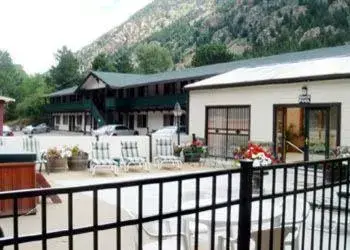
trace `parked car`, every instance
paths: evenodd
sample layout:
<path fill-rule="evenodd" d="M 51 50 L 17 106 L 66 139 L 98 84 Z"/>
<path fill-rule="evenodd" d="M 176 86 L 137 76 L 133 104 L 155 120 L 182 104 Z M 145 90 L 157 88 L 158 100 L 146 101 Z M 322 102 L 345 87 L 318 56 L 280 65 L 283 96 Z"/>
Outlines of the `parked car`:
<path fill-rule="evenodd" d="M 111 125 L 106 125 L 101 127 L 97 129 L 92 131 L 92 135 L 95 136 L 109 135 L 111 130 L 117 125 L 115 124 L 109 124 Z"/>
<path fill-rule="evenodd" d="M 25 134 L 31 134 L 31 133 L 33 129 L 33 125 L 29 125 L 25 127 L 22 129 L 22 132 Z"/>
<path fill-rule="evenodd" d="M 43 133 L 50 132 L 50 128 L 46 123 L 42 123 L 35 126 L 31 125 L 29 125 L 22 129 L 22 131 L 24 134 L 28 134 Z"/>
<path fill-rule="evenodd" d="M 112 127 L 112 128 L 108 133 L 109 135 L 114 136 L 120 135 L 124 136 L 129 135 L 138 135 L 139 133 L 138 131 L 130 129 L 124 125 L 122 124 L 117 124 Z"/>
<path fill-rule="evenodd" d="M 153 134 L 176 134 L 178 130 L 177 126 L 167 126 L 162 128 L 161 128 L 153 132 Z M 179 128 L 180 134 L 186 133 L 186 127 L 181 125 Z"/>
<path fill-rule="evenodd" d="M 178 138 L 178 132 L 177 134 L 178 129 L 177 126 L 168 126 L 161 128 L 152 133 L 152 137 L 154 138 L 171 137 L 172 137 L 174 142 L 177 142 Z M 184 144 L 190 141 L 191 138 L 184 132 L 186 130 L 184 126 L 183 129 L 180 125 L 180 144 Z"/>
<path fill-rule="evenodd" d="M 9 126 L 5 125 L 3 125 L 3 136 L 14 136 L 13 131 Z"/>

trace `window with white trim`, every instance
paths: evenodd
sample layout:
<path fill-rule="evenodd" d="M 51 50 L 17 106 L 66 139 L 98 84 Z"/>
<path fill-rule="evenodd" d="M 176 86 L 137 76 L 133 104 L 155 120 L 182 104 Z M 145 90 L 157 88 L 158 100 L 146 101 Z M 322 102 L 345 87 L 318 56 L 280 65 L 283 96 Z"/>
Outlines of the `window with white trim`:
<path fill-rule="evenodd" d="M 68 123 L 68 115 L 63 115 L 63 125 L 67 125 Z"/>
<path fill-rule="evenodd" d="M 55 118 L 55 124 L 60 124 L 60 120 L 61 116 L 60 115 L 56 115 Z"/>

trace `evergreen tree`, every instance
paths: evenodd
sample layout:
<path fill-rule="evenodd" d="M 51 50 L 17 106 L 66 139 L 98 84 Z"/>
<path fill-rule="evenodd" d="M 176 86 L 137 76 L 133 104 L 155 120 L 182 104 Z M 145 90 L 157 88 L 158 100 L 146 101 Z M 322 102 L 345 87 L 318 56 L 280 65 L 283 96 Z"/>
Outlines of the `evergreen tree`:
<path fill-rule="evenodd" d="M 233 55 L 229 52 L 226 46 L 222 44 L 207 44 L 197 48 L 194 56 L 192 60 L 192 66 L 196 66 L 194 67 L 200 66 L 218 63 L 221 63 L 230 61 L 233 59 Z"/>
<path fill-rule="evenodd" d="M 52 67 L 50 70 L 50 80 L 54 86 L 56 90 L 70 87 L 79 84 L 81 79 L 81 75 L 79 71 L 79 63 L 73 53 L 65 46 L 63 46 L 62 49 L 58 50 L 56 57 L 57 65 Z"/>
<path fill-rule="evenodd" d="M 8 96 L 17 100 L 18 100 L 19 96 L 19 92 L 18 90 L 19 86 L 27 76 L 21 66 L 14 64 L 10 55 L 7 51 L 0 51 L 0 95 Z M 6 106 L 6 120 L 11 120 L 17 118 L 17 115 L 15 111 L 16 103 L 11 103 Z M 36 90 L 31 90 L 34 91 Z"/>
<path fill-rule="evenodd" d="M 92 70 L 96 71 L 113 72 L 115 71 L 115 69 L 113 65 L 110 57 L 109 57 L 104 53 L 99 53 L 94 59 L 92 63 Z"/>
<path fill-rule="evenodd" d="M 152 44 L 147 44 L 139 46 L 136 50 L 136 59 L 138 67 L 138 72 L 146 74 L 157 73 L 162 72 L 173 69 L 173 61 L 169 50 L 155 43 L 150 43 Z"/>
<path fill-rule="evenodd" d="M 132 63 L 131 60 L 131 54 L 127 49 L 123 48 L 117 51 L 114 56 L 114 66 L 116 71 L 122 73 L 130 73 L 134 72 L 134 68 Z"/>
<path fill-rule="evenodd" d="M 44 112 L 44 107 L 45 103 L 44 96 L 50 93 L 53 90 L 48 85 L 42 75 L 36 75 L 27 77 L 19 87 L 18 89 L 20 94 L 19 99 L 16 103 L 16 111 L 20 117 L 24 117 L 29 118 L 36 120 L 40 120 L 40 119 Z"/>

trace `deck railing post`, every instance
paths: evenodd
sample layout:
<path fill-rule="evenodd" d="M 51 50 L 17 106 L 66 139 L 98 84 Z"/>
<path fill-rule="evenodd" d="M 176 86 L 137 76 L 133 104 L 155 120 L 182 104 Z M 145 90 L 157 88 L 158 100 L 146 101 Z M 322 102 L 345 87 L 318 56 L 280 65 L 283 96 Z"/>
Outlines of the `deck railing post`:
<path fill-rule="evenodd" d="M 152 149 L 153 151 L 152 146 L 153 140 L 152 133 L 148 133 L 149 139 L 149 161 L 150 163 L 153 162 L 153 154 Z"/>
<path fill-rule="evenodd" d="M 238 250 L 250 250 L 251 222 L 251 218 L 252 186 L 252 182 L 253 162 L 250 160 L 240 160 L 241 167 L 240 182 L 240 195 L 239 212 L 238 235 Z"/>

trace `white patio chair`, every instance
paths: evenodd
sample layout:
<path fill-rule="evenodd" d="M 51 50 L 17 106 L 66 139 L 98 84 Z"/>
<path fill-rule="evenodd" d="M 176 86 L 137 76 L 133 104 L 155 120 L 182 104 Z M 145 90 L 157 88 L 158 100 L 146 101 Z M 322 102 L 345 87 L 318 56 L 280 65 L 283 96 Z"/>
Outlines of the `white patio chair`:
<path fill-rule="evenodd" d="M 168 221 L 165 220 L 164 231 L 162 234 L 162 245 L 163 249 L 169 250 L 173 250 L 177 249 L 177 232 L 169 232 L 170 225 L 167 224 Z M 142 229 L 146 236 L 150 238 L 151 242 L 149 243 L 143 244 L 142 249 L 145 250 L 155 250 L 159 249 L 158 244 L 158 230 L 152 231 L 148 230 L 148 229 L 143 223 Z M 135 249 L 138 249 L 138 225 L 133 225 L 130 233 L 132 234 L 135 247 Z M 182 233 L 180 234 L 181 240 L 181 249 L 185 250 L 189 250 L 189 247 L 186 235 Z M 128 220 L 133 220 L 137 219 L 137 216 L 129 210 L 124 209 L 125 215 L 123 221 Z M 158 226 L 157 222 L 151 223 Z"/>
<path fill-rule="evenodd" d="M 304 206 L 303 205 L 304 200 L 300 198 L 296 198 L 296 211 L 295 222 L 294 243 L 294 248 L 295 250 L 299 250 L 300 248 L 299 235 L 300 237 L 300 231 L 304 220 L 305 222 L 310 212 L 310 206 L 308 202 L 306 200 L 305 214 L 305 218 L 304 215 L 303 210 Z M 286 199 L 286 206 L 285 204 L 286 211 L 285 222 L 285 226 L 293 228 L 293 209 L 292 211 L 294 199 L 292 197 Z M 289 234 L 287 238 L 285 240 L 285 245 L 291 247 L 293 239 L 292 238 L 292 234 Z"/>
<path fill-rule="evenodd" d="M 185 217 L 184 222 L 183 228 L 186 235 L 188 241 L 189 247 L 192 247 L 192 242 L 195 232 L 195 223 L 193 219 Z M 182 202 L 186 202 L 195 200 L 195 192 L 193 191 L 191 192 L 184 192 L 182 195 Z M 198 234 L 204 234 L 208 233 L 208 226 L 202 223 L 198 223 Z M 199 200 L 204 199 L 211 199 L 211 194 L 210 194 L 206 192 L 200 192 L 200 195 Z"/>
<path fill-rule="evenodd" d="M 147 163 L 146 158 L 139 155 L 138 145 L 136 141 L 122 141 L 121 144 L 121 152 L 122 156 L 121 160 L 121 164 L 127 172 L 130 166 L 134 165 L 138 165 L 142 169 L 146 169 L 148 171 L 149 167 Z"/>
<path fill-rule="evenodd" d="M 164 164 L 169 163 L 176 167 L 180 169 L 182 164 L 182 159 L 181 161 L 180 157 L 174 156 L 174 152 L 173 143 L 171 138 L 159 138 L 157 139 L 156 140 L 156 155 L 154 159 L 154 160 L 158 167 L 159 169 Z"/>
<path fill-rule="evenodd" d="M 92 142 L 92 148 L 91 157 L 90 170 L 93 176 L 96 172 L 96 169 L 101 168 L 106 168 L 112 170 L 115 175 L 117 175 L 118 171 L 118 167 L 119 163 L 113 160 L 110 156 L 109 147 L 109 143 L 105 142 Z"/>
<path fill-rule="evenodd" d="M 32 136 L 27 136 L 29 137 L 23 137 L 22 143 L 23 149 L 24 151 L 29 152 L 35 153 L 36 157 L 36 164 L 39 164 L 39 171 L 40 173 L 42 169 L 42 165 L 44 165 L 46 169 L 47 172 L 49 172 L 48 168 L 46 168 L 47 161 L 44 159 L 44 155 L 41 151 L 40 153 L 40 145 L 38 140 Z"/>

